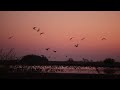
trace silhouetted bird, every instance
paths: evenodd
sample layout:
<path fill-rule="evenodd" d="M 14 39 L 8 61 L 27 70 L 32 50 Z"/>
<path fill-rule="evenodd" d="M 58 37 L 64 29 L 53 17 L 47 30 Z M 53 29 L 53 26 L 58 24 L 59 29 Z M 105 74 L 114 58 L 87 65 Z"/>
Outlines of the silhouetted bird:
<path fill-rule="evenodd" d="M 66 55 L 66 57 L 67 57 L 67 56 Z"/>
<path fill-rule="evenodd" d="M 108 40 L 106 38 L 102 38 L 101 40 Z"/>
<path fill-rule="evenodd" d="M 37 27 L 33 27 L 33 28 L 35 31 Z"/>
<path fill-rule="evenodd" d="M 40 31 L 40 27 L 37 31 L 38 33 Z"/>
<path fill-rule="evenodd" d="M 79 44 L 76 44 L 75 47 L 78 47 Z"/>
<path fill-rule="evenodd" d="M 7 39 L 9 39 L 13 38 L 13 36 L 12 36 Z"/>
<path fill-rule="evenodd" d="M 50 48 L 46 48 L 47 52 Z"/>
<path fill-rule="evenodd" d="M 82 40 L 86 39 L 84 38 L 80 39 Z"/>
<path fill-rule="evenodd" d="M 70 40 L 71 40 L 76 37 L 71 37 Z"/>
<path fill-rule="evenodd" d="M 56 52 L 56 51 L 53 50 L 53 52 L 57 53 Z"/>
<path fill-rule="evenodd" d="M 45 33 L 43 32 L 41 33 L 39 34 L 41 35 Z"/>

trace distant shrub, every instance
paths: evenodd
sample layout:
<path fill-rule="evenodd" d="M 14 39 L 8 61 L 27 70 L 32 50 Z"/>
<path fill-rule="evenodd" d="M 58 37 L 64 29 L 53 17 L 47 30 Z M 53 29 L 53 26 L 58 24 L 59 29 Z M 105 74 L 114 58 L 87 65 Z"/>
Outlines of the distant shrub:
<path fill-rule="evenodd" d="M 46 58 L 44 55 L 39 56 L 37 55 L 25 55 L 27 56 L 23 56 L 20 62 L 23 64 L 31 64 L 29 65 L 33 64 L 31 65 L 35 64 L 39 64 L 48 62 L 47 56 Z"/>
<path fill-rule="evenodd" d="M 83 62 L 89 62 L 89 60 L 84 58 L 82 58 L 83 60 Z"/>
<path fill-rule="evenodd" d="M 104 73 L 107 74 L 113 74 L 117 71 L 114 69 L 114 67 L 109 68 L 111 67 L 107 67 L 104 69 Z M 113 65 L 115 62 L 115 60 L 111 58 L 107 58 L 103 61 L 105 65 Z"/>
<path fill-rule="evenodd" d="M 69 62 L 74 62 L 73 58 L 70 58 L 66 61 Z"/>
<path fill-rule="evenodd" d="M 103 62 L 106 64 L 114 64 L 115 62 L 115 60 L 111 58 L 106 58 Z"/>

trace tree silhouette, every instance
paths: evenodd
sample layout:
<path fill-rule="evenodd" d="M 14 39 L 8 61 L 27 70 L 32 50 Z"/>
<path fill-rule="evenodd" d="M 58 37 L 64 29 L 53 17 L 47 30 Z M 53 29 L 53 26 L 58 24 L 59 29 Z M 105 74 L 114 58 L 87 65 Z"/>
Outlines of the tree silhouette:
<path fill-rule="evenodd" d="M 114 64 L 115 62 L 115 60 L 111 58 L 106 58 L 103 62 L 106 64 Z"/>
<path fill-rule="evenodd" d="M 44 55 L 39 56 L 37 55 L 25 55 L 27 56 L 23 56 L 20 62 L 21 62 L 21 64 L 33 65 L 36 64 L 43 64 L 48 62 L 47 56 L 46 58 Z"/>
<path fill-rule="evenodd" d="M 114 74 L 116 71 L 114 67 L 107 67 L 105 68 L 104 69 L 104 73 L 107 74 Z M 115 60 L 111 58 L 107 58 L 103 61 L 105 65 L 113 65 L 115 62 Z"/>

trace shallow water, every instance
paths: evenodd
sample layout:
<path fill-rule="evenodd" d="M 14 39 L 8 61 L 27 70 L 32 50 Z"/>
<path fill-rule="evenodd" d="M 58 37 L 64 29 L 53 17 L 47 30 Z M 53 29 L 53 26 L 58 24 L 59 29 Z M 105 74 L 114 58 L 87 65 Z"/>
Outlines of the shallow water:
<path fill-rule="evenodd" d="M 97 71 L 95 67 L 88 67 L 74 66 L 10 66 L 11 70 L 10 72 L 26 72 L 27 71 L 34 72 L 49 73 L 72 73 L 87 74 L 105 74 L 105 71 L 103 71 L 107 68 L 101 67 L 96 68 L 99 70 Z M 120 74 L 120 68 L 114 68 L 114 70 L 115 72 L 111 74 Z M 108 68 L 111 69 L 113 70 L 113 68 Z"/>

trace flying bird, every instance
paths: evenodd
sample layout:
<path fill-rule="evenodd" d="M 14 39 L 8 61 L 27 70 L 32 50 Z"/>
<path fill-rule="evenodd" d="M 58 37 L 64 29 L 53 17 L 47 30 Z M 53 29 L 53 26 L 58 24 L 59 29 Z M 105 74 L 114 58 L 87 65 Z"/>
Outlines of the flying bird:
<path fill-rule="evenodd" d="M 39 34 L 41 35 L 45 33 L 43 32 L 41 33 Z"/>
<path fill-rule="evenodd" d="M 35 31 L 37 27 L 33 27 L 33 28 Z"/>
<path fill-rule="evenodd" d="M 13 36 L 12 36 L 7 39 L 9 39 L 13 38 Z"/>
<path fill-rule="evenodd" d="M 47 52 L 50 48 L 46 48 Z"/>
<path fill-rule="evenodd" d="M 106 38 L 102 38 L 101 40 L 108 40 Z"/>
<path fill-rule="evenodd" d="M 76 37 L 71 37 L 70 40 L 71 40 Z"/>
<path fill-rule="evenodd" d="M 56 51 L 53 50 L 53 52 L 57 53 L 56 52 Z"/>
<path fill-rule="evenodd" d="M 40 27 L 37 31 L 38 33 L 40 31 Z"/>
<path fill-rule="evenodd" d="M 86 39 L 84 38 L 80 39 L 82 40 Z"/>
<path fill-rule="evenodd" d="M 79 44 L 76 44 L 75 47 L 78 47 Z"/>

